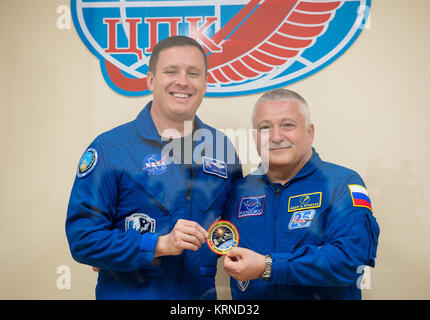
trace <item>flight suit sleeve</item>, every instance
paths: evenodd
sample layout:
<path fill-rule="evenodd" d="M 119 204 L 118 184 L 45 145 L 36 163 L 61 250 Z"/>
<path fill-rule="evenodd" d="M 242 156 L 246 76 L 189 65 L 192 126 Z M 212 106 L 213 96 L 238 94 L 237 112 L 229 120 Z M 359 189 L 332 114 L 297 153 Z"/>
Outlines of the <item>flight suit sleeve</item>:
<path fill-rule="evenodd" d="M 149 268 L 153 268 L 153 258 L 158 238 L 157 234 L 149 233 L 141 234 L 133 229 L 125 231 L 113 228 L 115 219 L 118 191 L 116 175 L 114 166 L 109 163 L 109 158 L 106 150 L 96 139 L 84 155 L 88 153 L 91 161 L 91 151 L 96 160 L 92 165 L 87 164 L 87 170 L 84 163 L 83 174 L 78 173 L 75 179 L 69 202 L 66 221 L 66 233 L 72 255 L 75 260 L 81 263 L 113 271 L 126 272 Z M 80 167 L 85 159 L 81 158 Z"/>
<path fill-rule="evenodd" d="M 347 286 L 356 284 L 365 264 L 374 268 L 379 232 L 379 227 L 369 207 L 354 205 L 350 185 L 365 186 L 361 178 L 356 173 L 348 181 L 337 186 L 337 191 L 330 209 L 326 212 L 325 229 L 325 242 L 321 245 L 308 244 L 305 237 L 303 243 L 293 253 L 276 253 L 272 255 L 273 260 L 272 271 L 272 281 L 279 284 L 309 286 Z"/>

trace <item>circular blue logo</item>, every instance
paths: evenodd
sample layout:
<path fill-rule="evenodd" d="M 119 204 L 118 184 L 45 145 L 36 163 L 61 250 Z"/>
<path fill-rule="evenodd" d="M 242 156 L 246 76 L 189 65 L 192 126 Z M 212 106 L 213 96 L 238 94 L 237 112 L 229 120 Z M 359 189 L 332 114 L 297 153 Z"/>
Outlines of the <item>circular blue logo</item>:
<path fill-rule="evenodd" d="M 77 176 L 80 178 L 85 176 L 89 174 L 95 167 L 97 163 L 98 157 L 97 152 L 94 148 L 90 148 L 85 151 L 85 152 L 80 159 L 77 171 Z"/>

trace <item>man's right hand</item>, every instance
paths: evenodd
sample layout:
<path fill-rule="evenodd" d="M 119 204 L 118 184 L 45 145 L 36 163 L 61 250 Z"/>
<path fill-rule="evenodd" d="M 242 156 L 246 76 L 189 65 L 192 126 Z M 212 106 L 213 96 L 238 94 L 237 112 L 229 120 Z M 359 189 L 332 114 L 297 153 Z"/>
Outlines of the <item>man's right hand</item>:
<path fill-rule="evenodd" d="M 197 251 L 201 246 L 205 242 L 208 235 L 207 231 L 196 222 L 188 220 L 179 219 L 175 225 L 173 229 L 169 234 L 159 237 L 158 240 L 154 256 L 154 258 L 167 255 L 177 255 L 181 254 L 184 249 L 192 250 Z"/>

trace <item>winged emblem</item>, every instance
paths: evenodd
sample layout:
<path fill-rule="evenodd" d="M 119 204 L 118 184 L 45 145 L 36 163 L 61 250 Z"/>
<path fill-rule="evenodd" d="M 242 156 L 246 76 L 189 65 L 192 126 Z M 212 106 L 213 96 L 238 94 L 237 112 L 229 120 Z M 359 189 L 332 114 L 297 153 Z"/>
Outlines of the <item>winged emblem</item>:
<path fill-rule="evenodd" d="M 223 49 L 221 53 L 211 53 L 208 57 L 208 83 L 224 83 L 239 82 L 258 77 L 271 71 L 278 66 L 294 62 L 306 48 L 311 47 L 319 36 L 323 34 L 336 11 L 343 5 L 343 1 L 287 0 L 266 0 L 260 4 L 261 0 L 252 0 L 229 22 L 213 37 L 214 42 L 221 45 Z M 237 28 L 237 25 L 254 10 L 252 15 Z M 237 29 L 227 38 L 228 34 L 234 29 Z"/>

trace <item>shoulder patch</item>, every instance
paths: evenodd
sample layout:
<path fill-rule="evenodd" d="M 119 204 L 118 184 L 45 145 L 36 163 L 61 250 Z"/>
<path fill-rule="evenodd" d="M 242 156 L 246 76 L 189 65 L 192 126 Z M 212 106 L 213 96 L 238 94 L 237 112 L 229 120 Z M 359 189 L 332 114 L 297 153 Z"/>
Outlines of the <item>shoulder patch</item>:
<path fill-rule="evenodd" d="M 368 208 L 373 213 L 371 203 L 368 192 L 366 188 L 360 185 L 348 185 L 350 192 L 353 205 L 353 206 L 358 207 L 364 207 Z"/>
<path fill-rule="evenodd" d="M 98 160 L 98 156 L 97 152 L 94 148 L 90 148 L 85 151 L 85 152 L 80 159 L 77 171 L 77 177 L 81 178 L 87 175 L 94 169 L 96 165 Z"/>
<path fill-rule="evenodd" d="M 153 233 L 155 232 L 156 224 L 156 220 L 145 214 L 141 213 L 136 213 L 129 216 L 125 219 L 125 230 L 133 229 L 138 231 L 139 233 L 143 234 L 147 232 Z"/>

